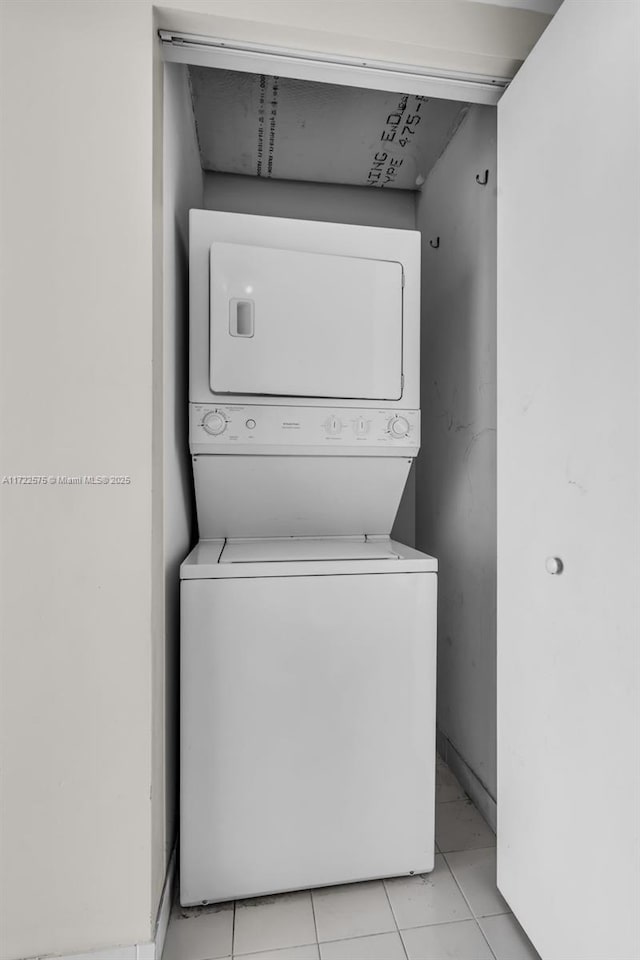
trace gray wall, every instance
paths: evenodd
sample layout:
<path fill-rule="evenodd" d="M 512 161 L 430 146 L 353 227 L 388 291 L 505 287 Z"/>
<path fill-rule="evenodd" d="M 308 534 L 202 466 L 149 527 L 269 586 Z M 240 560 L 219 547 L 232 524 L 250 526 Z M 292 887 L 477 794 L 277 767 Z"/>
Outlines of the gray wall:
<path fill-rule="evenodd" d="M 187 343 L 188 325 L 188 209 L 203 205 L 203 180 L 186 77 L 186 67 L 176 64 L 166 64 L 164 79 L 164 112 L 163 199 L 164 227 L 163 252 L 163 291 L 164 439 L 164 588 L 165 610 L 164 650 L 165 728 L 165 857 L 169 856 L 176 834 L 177 802 L 177 758 L 179 650 L 179 566 L 186 555 L 193 539 L 193 485 L 188 443 L 187 379 L 188 375 Z"/>
<path fill-rule="evenodd" d="M 273 216 L 406 229 L 415 229 L 415 192 L 399 190 L 378 190 L 366 187 L 265 179 L 237 175 L 205 173 L 205 209 L 269 216 Z M 395 539 L 410 546 L 415 544 L 415 471 L 412 467 L 399 508 L 392 534 Z"/>
<path fill-rule="evenodd" d="M 409 229 L 415 229 L 415 192 L 400 190 L 379 190 L 367 187 L 270 179 L 228 174 L 204 173 L 204 204 L 206 209 L 251 214 Z"/>
<path fill-rule="evenodd" d="M 422 326 L 421 369 L 422 447 L 417 465 L 416 486 L 417 547 L 439 557 L 438 722 L 441 733 L 480 782 L 475 788 L 495 799 L 496 781 L 496 644 L 496 303 L 495 286 L 496 252 L 496 164 L 495 109 L 474 106 L 428 178 L 417 206 L 417 224 L 423 235 Z M 488 186 L 477 185 L 475 176 L 490 170 Z M 483 810 L 490 815 L 491 800 L 484 796 Z M 440 236 L 439 249 L 430 248 L 429 240 Z"/>

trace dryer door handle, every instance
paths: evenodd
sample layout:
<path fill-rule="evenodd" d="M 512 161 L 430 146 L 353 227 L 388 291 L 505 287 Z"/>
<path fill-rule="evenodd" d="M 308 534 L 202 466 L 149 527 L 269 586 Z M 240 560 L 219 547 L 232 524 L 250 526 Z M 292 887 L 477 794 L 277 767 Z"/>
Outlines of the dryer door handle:
<path fill-rule="evenodd" d="M 254 336 L 254 301 L 249 299 L 232 298 L 229 303 L 230 316 L 229 319 L 229 331 L 231 336 L 238 337 L 250 338 Z"/>

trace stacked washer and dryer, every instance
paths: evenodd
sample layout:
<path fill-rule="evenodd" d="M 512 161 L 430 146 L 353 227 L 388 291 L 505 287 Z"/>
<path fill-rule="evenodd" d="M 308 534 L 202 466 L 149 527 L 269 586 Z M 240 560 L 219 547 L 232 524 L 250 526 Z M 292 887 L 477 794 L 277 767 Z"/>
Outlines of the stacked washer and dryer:
<path fill-rule="evenodd" d="M 437 561 L 389 538 L 420 435 L 419 364 L 420 234 L 412 231 L 192 210 L 190 214 L 190 438 L 200 541 L 181 566 L 181 903 L 189 905 L 433 870 L 434 857 L 435 678 Z"/>

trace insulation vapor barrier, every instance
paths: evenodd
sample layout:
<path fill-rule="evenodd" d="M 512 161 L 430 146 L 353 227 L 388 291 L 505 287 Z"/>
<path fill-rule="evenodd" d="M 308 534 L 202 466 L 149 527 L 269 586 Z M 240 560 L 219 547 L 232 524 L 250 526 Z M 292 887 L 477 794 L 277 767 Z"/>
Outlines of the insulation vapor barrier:
<path fill-rule="evenodd" d="M 203 170 L 279 179 L 372 186 L 378 188 L 419 189 L 469 108 L 466 104 L 403 94 L 191 66 L 189 72 L 193 105 Z"/>

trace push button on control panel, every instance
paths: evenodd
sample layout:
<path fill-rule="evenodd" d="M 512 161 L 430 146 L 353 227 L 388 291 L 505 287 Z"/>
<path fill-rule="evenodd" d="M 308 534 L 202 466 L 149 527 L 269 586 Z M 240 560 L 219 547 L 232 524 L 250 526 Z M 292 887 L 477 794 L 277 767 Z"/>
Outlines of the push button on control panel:
<path fill-rule="evenodd" d="M 248 429 L 253 430 L 256 426 L 256 422 L 254 419 L 250 418 L 246 420 L 246 424 L 245 424 Z"/>

